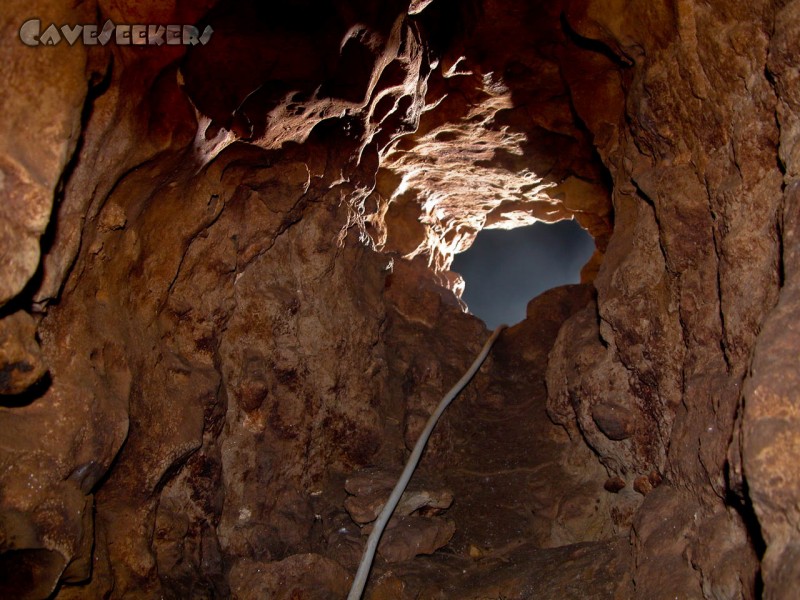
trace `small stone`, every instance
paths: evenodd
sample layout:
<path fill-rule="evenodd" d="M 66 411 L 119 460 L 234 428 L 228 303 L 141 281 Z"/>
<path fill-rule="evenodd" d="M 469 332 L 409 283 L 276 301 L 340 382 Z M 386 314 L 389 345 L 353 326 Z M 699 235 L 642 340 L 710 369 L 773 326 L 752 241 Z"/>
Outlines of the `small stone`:
<path fill-rule="evenodd" d="M 613 403 L 597 404 L 592 409 L 592 417 L 599 430 L 609 439 L 615 441 L 620 441 L 628 438 L 634 433 L 635 427 L 635 420 L 630 411 L 619 405 Z"/>
<path fill-rule="evenodd" d="M 620 476 L 616 476 L 608 479 L 604 484 L 604 489 L 609 492 L 613 493 L 617 493 L 626 487 L 626 482 Z"/>
<path fill-rule="evenodd" d="M 124 209 L 119 204 L 113 203 L 109 203 L 103 210 L 100 217 L 99 228 L 102 231 L 114 231 L 123 229 L 127 223 L 127 216 Z"/>
<path fill-rule="evenodd" d="M 455 523 L 451 520 L 435 517 L 418 517 L 398 517 L 391 520 L 381 540 L 378 550 L 381 555 L 387 562 L 394 563 L 409 560 L 420 554 L 432 554 L 447 544 L 455 533 Z"/>
<path fill-rule="evenodd" d="M 662 475 L 658 471 L 652 470 L 648 476 L 648 479 L 654 489 L 656 487 L 662 483 L 663 479 Z"/>
<path fill-rule="evenodd" d="M 645 496 L 653 490 L 653 485 L 647 476 L 641 476 L 636 479 L 633 486 L 635 491 Z"/>

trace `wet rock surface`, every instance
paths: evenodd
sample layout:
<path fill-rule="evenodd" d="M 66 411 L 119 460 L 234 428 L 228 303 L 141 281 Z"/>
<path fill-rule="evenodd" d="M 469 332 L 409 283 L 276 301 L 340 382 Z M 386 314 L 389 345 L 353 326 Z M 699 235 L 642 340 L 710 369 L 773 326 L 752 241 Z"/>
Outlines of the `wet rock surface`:
<path fill-rule="evenodd" d="M 0 94 L 0 257 L 0 596 L 12 598 L 344 598 L 381 498 L 440 398 L 469 366 L 489 332 L 459 304 L 460 276 L 448 270 L 453 253 L 467 248 L 479 229 L 573 217 L 594 235 L 598 248 L 579 285 L 554 289 L 531 301 L 526 320 L 504 332 L 485 366 L 440 421 L 370 579 L 369 598 L 584 598 L 589 590 L 598 598 L 791 598 L 798 588 L 797 356 L 800 105 L 797 68 L 800 2 L 643 2 L 391 1 L 165 4 L 90 0 L 70 8 L 53 2 L 9 3 L 0 19 L 5 86 Z M 34 13 L 47 23 L 196 23 L 216 31 L 206 47 L 23 46 L 18 26 Z"/>

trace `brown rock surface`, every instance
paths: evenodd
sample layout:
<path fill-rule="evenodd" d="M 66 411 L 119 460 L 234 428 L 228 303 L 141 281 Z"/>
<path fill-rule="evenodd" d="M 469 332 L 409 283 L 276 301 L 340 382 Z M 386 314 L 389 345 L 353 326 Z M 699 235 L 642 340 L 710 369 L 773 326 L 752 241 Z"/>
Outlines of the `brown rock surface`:
<path fill-rule="evenodd" d="M 389 523 L 378 547 L 378 551 L 381 557 L 389 563 L 397 563 L 409 560 L 417 556 L 431 554 L 448 544 L 452 538 L 456 528 L 453 521 L 441 518 L 420 516 L 414 517 L 401 517 L 394 517 Z"/>
<path fill-rule="evenodd" d="M 239 561 L 233 567 L 230 574 L 231 588 L 231 597 L 240 600 L 254 600 L 264 598 L 279 600 L 324 600 L 346 596 L 350 585 L 352 577 L 336 562 L 314 554 L 302 554 L 290 557 L 278 562 L 265 563 L 248 560 Z"/>
<path fill-rule="evenodd" d="M 7 2 L 0 23 L 5 84 L 0 94 L 0 421 L 0 596 L 11 598 L 344 598 L 365 538 L 345 510 L 347 492 L 364 499 L 362 522 L 377 510 L 371 491 L 346 485 L 355 472 L 399 472 L 429 413 L 468 366 L 488 334 L 480 321 L 462 312 L 460 275 L 448 271 L 454 253 L 466 249 L 481 228 L 574 218 L 594 236 L 598 251 L 583 272 L 584 284 L 551 290 L 530 302 L 526 320 L 504 333 L 484 368 L 438 424 L 419 469 L 432 513 L 453 501 L 444 519 L 427 514 L 396 520 L 378 559 L 367 598 L 583 598 L 589 588 L 596 598 L 793 598 L 800 583 L 798 369 L 800 174 L 800 2 L 559 0 L 555 2 L 421 0 L 160 3 L 95 0 L 71 4 Z M 46 23 L 194 23 L 215 28 L 206 47 L 24 46 L 18 28 L 34 15 Z"/>
<path fill-rule="evenodd" d="M 42 379 L 46 372 L 46 367 L 43 361 L 39 344 L 35 338 L 36 332 L 36 323 L 30 315 L 23 311 L 18 311 L 0 320 L 0 396 L 18 396 Z M 7 405 L 9 400 L 4 400 L 2 404 Z"/>
<path fill-rule="evenodd" d="M 364 469 L 347 478 L 345 488 L 349 495 L 344 505 L 353 520 L 360 525 L 373 522 L 381 512 L 401 473 L 390 473 L 373 469 Z M 449 490 L 430 485 L 416 477 L 405 489 L 394 511 L 393 515 L 408 516 L 418 511 L 433 512 L 445 510 L 453 504 L 453 494 Z"/>
<path fill-rule="evenodd" d="M 33 7 L 27 2 L 12 0 L 5 5 L 0 22 L 0 47 L 3 54 L 5 91 L 0 97 L 0 113 L 4 114 L 0 127 L 0 189 L 3 199 L 0 209 L 0 254 L 3 266 L 3 275 L 0 279 L 0 306 L 21 292 L 40 267 L 40 240 L 48 226 L 55 199 L 62 193 L 61 186 L 81 134 L 81 111 L 86 97 L 88 52 L 83 46 L 69 47 L 63 44 L 42 53 L 20 43 L 19 29 L 24 21 L 37 17 L 45 23 L 82 22 L 92 17 L 93 9 L 91 1 L 71 8 L 58 1 L 42 1 Z"/>
<path fill-rule="evenodd" d="M 384 150 L 374 196 L 379 205 L 386 203 L 384 226 L 376 239 L 385 249 L 412 257 L 422 254 L 437 271 L 449 269 L 454 253 L 468 249 L 478 231 L 485 227 L 511 228 L 540 220 L 550 222 L 575 217 L 596 238 L 599 250 L 604 250 L 610 231 L 610 205 L 602 167 L 596 159 L 587 130 L 573 118 L 570 96 L 560 72 L 558 49 L 566 37 L 558 23 L 559 7 L 538 3 L 486 1 L 480 10 L 491 18 L 474 17 L 477 22 L 464 44 L 447 51 L 429 79 L 427 99 L 417 130 Z"/>

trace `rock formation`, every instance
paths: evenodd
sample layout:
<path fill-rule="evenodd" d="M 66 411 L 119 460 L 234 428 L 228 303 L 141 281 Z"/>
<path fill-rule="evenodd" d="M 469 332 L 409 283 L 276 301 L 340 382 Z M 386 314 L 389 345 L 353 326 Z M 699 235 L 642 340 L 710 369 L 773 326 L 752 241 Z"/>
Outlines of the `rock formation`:
<path fill-rule="evenodd" d="M 483 371 L 447 411 L 429 445 L 404 513 L 395 520 L 367 589 L 366 598 L 792 598 L 800 585 L 800 418 L 800 240 L 800 0 L 755 1 L 479 0 L 207 0 L 200 2 L 10 0 L 0 16 L 0 46 L 6 83 L 0 98 L 0 416 L 0 598 L 333 598 L 345 596 L 388 473 L 398 472 L 430 412 L 470 363 L 489 332 L 458 301 L 464 281 L 449 266 L 481 229 L 574 218 L 593 235 L 597 248 L 578 285 L 554 289 L 530 301 L 527 318 L 504 333 Z M 69 43 L 24 45 L 18 30 L 34 16 L 46 26 L 124 24 L 191 25 L 214 32 L 204 44 Z"/>

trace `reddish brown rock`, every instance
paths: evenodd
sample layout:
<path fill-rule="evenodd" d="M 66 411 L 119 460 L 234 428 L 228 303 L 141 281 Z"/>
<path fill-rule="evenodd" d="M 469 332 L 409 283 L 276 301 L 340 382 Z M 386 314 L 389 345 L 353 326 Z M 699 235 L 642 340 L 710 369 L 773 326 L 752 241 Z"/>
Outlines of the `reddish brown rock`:
<path fill-rule="evenodd" d="M 283 600 L 324 600 L 345 597 L 349 589 L 352 577 L 335 562 L 314 554 L 294 555 L 280 562 L 258 562 L 250 560 L 240 560 L 232 567 L 230 576 L 231 586 L 231 597 L 240 600 L 254 600 L 267 597 Z"/>
<path fill-rule="evenodd" d="M 592 418 L 597 426 L 610 440 L 619 441 L 629 438 L 635 432 L 635 419 L 624 407 L 611 403 L 595 405 L 592 409 Z"/>
<path fill-rule="evenodd" d="M 617 476 L 610 478 L 605 482 L 603 488 L 612 493 L 616 493 L 625 488 L 627 484 L 622 478 Z"/>
<path fill-rule="evenodd" d="M 558 22 L 558 8 L 491 1 L 482 8 L 497 17 L 481 19 L 459 47 L 449 50 L 429 78 L 426 106 L 416 131 L 383 149 L 375 200 L 387 216 L 375 239 L 382 247 L 409 257 L 422 256 L 438 271 L 449 269 L 454 253 L 468 249 L 480 228 L 511 228 L 540 220 L 550 222 L 574 217 L 597 238 L 599 251 L 604 251 L 610 230 L 610 205 L 602 168 L 596 160 L 584 130 L 573 121 L 569 95 L 560 72 L 557 48 L 566 41 Z"/>
<path fill-rule="evenodd" d="M 797 73 L 789 67 L 788 57 L 797 50 L 800 21 L 797 2 L 789 2 L 775 16 L 775 31 L 769 46 L 768 69 L 774 80 L 778 98 L 777 111 L 780 127 L 779 155 L 784 169 L 784 197 L 781 219 L 782 242 L 781 269 L 783 284 L 776 306 L 766 318 L 758 338 L 749 375 L 745 382 L 739 437 L 731 449 L 733 464 L 742 466 L 734 471 L 739 486 L 746 485 L 766 546 L 762 562 L 765 597 L 788 598 L 793 593 L 800 575 L 797 569 L 797 505 L 800 486 L 796 472 L 797 430 L 797 312 L 800 308 L 800 289 L 798 283 L 800 212 L 798 113 L 800 106 L 796 85 Z"/>
<path fill-rule="evenodd" d="M 787 278 L 776 307 L 770 314 L 760 335 L 750 373 L 745 383 L 741 445 L 743 472 L 767 547 L 763 562 L 766 588 L 778 598 L 800 575 L 795 568 L 797 516 L 800 485 L 797 472 L 798 448 L 797 440 L 798 422 L 797 406 L 799 377 L 796 359 L 800 350 L 796 315 L 800 307 L 800 291 L 798 275 L 798 254 L 795 244 L 786 256 Z M 800 186 L 795 183 L 790 186 L 784 216 L 785 230 L 790 240 L 796 240 L 800 223 Z"/>
<path fill-rule="evenodd" d="M 647 477 L 642 476 L 636 478 L 633 484 L 633 487 L 635 491 L 644 496 L 650 493 L 653 489 L 653 485 Z"/>
<path fill-rule="evenodd" d="M 88 2 L 72 8 L 57 2 L 44 1 L 32 6 L 28 3 L 16 1 L 7 4 L 0 20 L 0 36 L 5 67 L 6 91 L 0 95 L 0 111 L 3 115 L 0 127 L 0 189 L 4 200 L 0 208 L 0 254 L 3 258 L 3 273 L 0 279 L 0 306 L 21 292 L 40 266 L 40 239 L 47 229 L 56 196 L 65 173 L 71 169 L 72 156 L 81 135 L 81 112 L 86 96 L 88 51 L 82 46 L 69 47 L 65 44 L 45 49 L 26 46 L 20 41 L 19 30 L 23 23 L 32 18 L 39 18 L 45 27 L 52 23 L 74 23 L 90 21 L 95 13 L 94 2 Z M 35 99 L 35 109 L 31 109 L 31 99 Z"/>
<path fill-rule="evenodd" d="M 453 502 L 453 492 L 435 485 L 418 476 L 413 478 L 402 495 L 387 524 L 378 547 L 379 554 L 390 563 L 406 561 L 418 555 L 432 554 L 450 541 L 456 529 L 455 523 L 451 520 L 434 516 L 449 508 Z M 345 488 L 349 494 L 343 505 L 353 521 L 360 525 L 371 523 L 378 517 L 395 485 L 399 474 L 376 469 L 363 469 L 346 478 Z M 368 525 L 361 530 L 365 536 L 372 531 L 372 526 Z"/>
<path fill-rule="evenodd" d="M 390 473 L 399 470 L 429 413 L 475 357 L 488 332 L 459 305 L 460 277 L 447 271 L 454 253 L 466 248 L 480 229 L 573 217 L 594 235 L 598 251 L 583 271 L 584 285 L 550 291 L 530 303 L 526 321 L 505 332 L 481 372 L 440 421 L 420 466 L 431 490 L 451 490 L 456 499 L 447 515 L 409 536 L 399 527 L 389 555 L 400 560 L 447 545 L 429 557 L 376 565 L 369 593 L 379 597 L 583 597 L 588 584 L 598 597 L 755 598 L 760 571 L 766 597 L 791 597 L 797 586 L 797 326 L 799 89 L 797 68 L 800 3 L 686 0 L 672 5 L 601 0 L 451 2 L 447 1 L 236 3 L 85 2 L 67 9 L 44 1 L 4 6 L 0 45 L 6 78 L 0 97 L 0 256 L 0 355 L 4 401 L 0 414 L 0 596 L 39 598 L 161 597 L 344 596 L 363 539 L 344 511 L 346 475 L 369 465 Z M 28 48 L 18 40 L 19 25 L 34 14 L 47 22 L 208 22 L 216 31 L 209 46 L 152 48 L 67 46 Z"/>
<path fill-rule="evenodd" d="M 451 540 L 456 529 L 455 523 L 450 520 L 434 517 L 404 517 L 400 516 L 389 522 L 378 546 L 378 552 L 388 563 L 396 563 L 406 561 L 420 555 L 428 555 L 443 547 Z"/>
<path fill-rule="evenodd" d="M 372 469 L 359 471 L 347 478 L 345 488 L 349 495 L 344 504 L 353 521 L 361 525 L 373 522 L 381 512 L 401 473 L 393 473 Z M 408 516 L 418 512 L 440 512 L 450 507 L 453 502 L 453 493 L 415 477 L 405 489 L 393 513 L 396 516 Z"/>
<path fill-rule="evenodd" d="M 36 323 L 30 315 L 21 310 L 0 320 L 0 397 L 20 394 L 42 379 L 46 372 L 46 366 L 43 361 L 39 344 L 35 338 L 36 330 Z"/>

